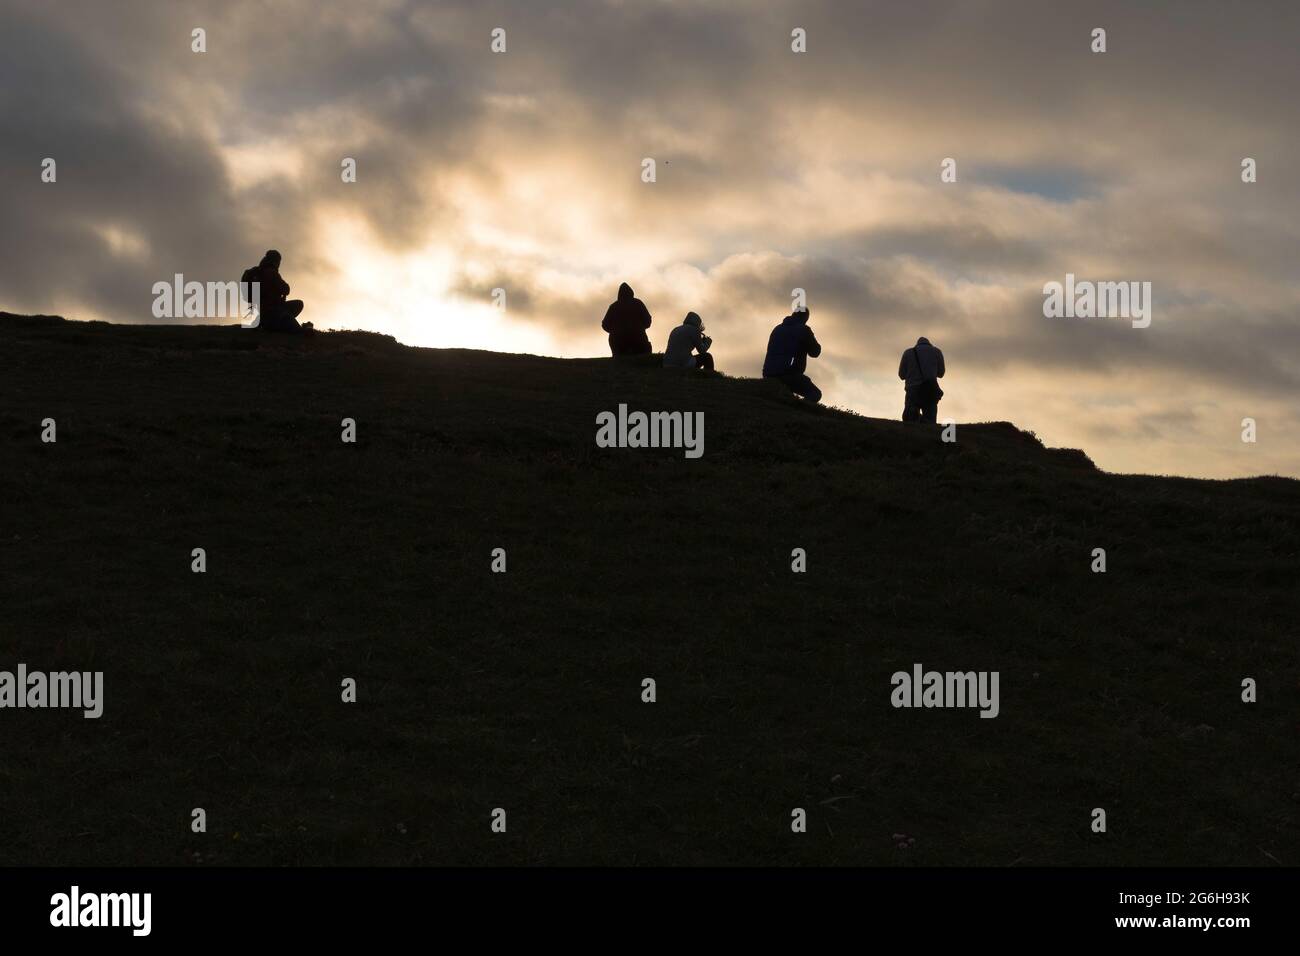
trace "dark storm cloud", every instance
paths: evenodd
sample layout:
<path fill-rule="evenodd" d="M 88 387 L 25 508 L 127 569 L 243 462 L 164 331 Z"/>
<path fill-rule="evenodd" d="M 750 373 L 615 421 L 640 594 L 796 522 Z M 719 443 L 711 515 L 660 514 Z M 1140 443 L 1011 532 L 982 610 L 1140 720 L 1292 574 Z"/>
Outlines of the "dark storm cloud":
<path fill-rule="evenodd" d="M 178 126 L 150 119 L 131 96 L 119 65 L 83 45 L 74 35 L 8 6 L 0 7 L 0 36 L 5 37 L 0 69 L 5 136 L 0 139 L 0 205 L 7 221 L 0 235 L 0 288 L 9 304 L 36 306 L 58 302 L 92 304 L 102 311 L 138 317 L 148 315 L 151 283 L 160 276 L 155 253 L 166 249 L 168 262 L 194 271 L 213 270 L 227 255 L 239 221 L 224 201 L 229 196 L 223 166 L 205 143 Z M 115 256 L 103 232 L 114 228 L 139 237 L 155 255 Z M 41 163 L 46 156 L 56 160 L 58 179 L 54 184 L 40 183 Z"/>

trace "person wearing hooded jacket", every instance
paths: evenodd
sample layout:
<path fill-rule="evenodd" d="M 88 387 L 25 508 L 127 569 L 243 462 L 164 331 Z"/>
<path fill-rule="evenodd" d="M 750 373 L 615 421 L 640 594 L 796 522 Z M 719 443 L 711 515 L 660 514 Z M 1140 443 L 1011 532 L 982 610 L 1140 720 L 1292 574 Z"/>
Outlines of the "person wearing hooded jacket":
<path fill-rule="evenodd" d="M 714 368 L 713 356 L 708 352 L 712 339 L 703 333 L 704 327 L 700 316 L 694 312 L 689 312 L 681 324 L 670 333 L 662 365 L 667 368 L 696 368 L 711 372 Z"/>
<path fill-rule="evenodd" d="M 602 329 L 608 333 L 610 349 L 613 357 L 648 354 L 653 351 L 645 330 L 651 326 L 651 316 L 643 302 L 634 296 L 632 288 L 625 282 L 619 287 L 617 300 L 609 306 L 602 322 Z"/>
<path fill-rule="evenodd" d="M 262 331 L 281 332 L 309 332 L 313 330 L 312 323 L 308 322 L 300 325 L 296 318 L 303 312 L 304 304 L 302 300 L 287 300 L 291 286 L 280 276 L 281 254 L 273 249 L 266 252 L 257 266 L 247 270 L 241 278 L 241 283 L 259 282 L 259 319 L 258 326 Z M 246 293 L 246 297 L 251 298 L 251 293 Z"/>
<path fill-rule="evenodd" d="M 808 324 L 809 310 L 804 306 L 787 316 L 775 327 L 770 335 L 762 373 L 763 377 L 779 379 L 796 394 L 814 403 L 819 402 L 822 395 L 821 390 L 806 376 L 806 361 L 808 357 L 818 358 L 822 349 Z"/>
<path fill-rule="evenodd" d="M 944 394 L 937 381 L 945 375 L 945 365 L 942 351 L 931 344 L 926 337 L 919 337 L 915 346 L 905 351 L 901 357 L 898 375 L 905 383 L 905 405 L 902 417 L 903 422 L 917 422 L 934 424 L 937 416 L 937 404 Z"/>

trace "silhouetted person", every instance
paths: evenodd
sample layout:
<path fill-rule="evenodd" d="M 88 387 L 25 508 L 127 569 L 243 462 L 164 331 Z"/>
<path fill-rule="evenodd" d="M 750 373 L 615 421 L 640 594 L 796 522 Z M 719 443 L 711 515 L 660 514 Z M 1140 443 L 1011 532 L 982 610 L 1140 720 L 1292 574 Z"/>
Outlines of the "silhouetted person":
<path fill-rule="evenodd" d="M 259 298 L 260 319 L 258 328 L 265 331 L 284 332 L 299 332 L 312 330 L 312 323 L 299 324 L 297 319 L 304 307 L 302 300 L 286 300 L 291 287 L 280 275 L 281 254 L 275 250 L 268 250 L 256 267 L 246 271 L 241 279 L 242 282 L 258 281 L 260 285 Z"/>
<path fill-rule="evenodd" d="M 821 348 L 807 322 L 810 315 L 806 306 L 791 312 L 771 333 L 762 372 L 763 377 L 779 379 L 796 394 L 814 403 L 819 402 L 823 394 L 805 374 L 807 357 L 819 357 Z"/>
<path fill-rule="evenodd" d="M 686 315 L 681 325 L 672 330 L 669 336 L 663 363 L 664 367 L 681 368 L 695 368 L 711 371 L 715 368 L 713 357 L 708 351 L 712 341 L 710 337 L 703 334 L 704 327 L 700 316 L 693 311 Z"/>
<path fill-rule="evenodd" d="M 941 350 L 934 346 L 924 337 L 920 337 L 915 346 L 905 351 L 900 361 L 899 378 L 905 380 L 905 405 L 902 418 L 904 422 L 936 423 L 937 405 L 943 394 L 937 380 L 945 375 L 944 357 Z"/>
<path fill-rule="evenodd" d="M 609 334 L 609 343 L 613 357 L 648 354 L 653 351 L 645 330 L 651 326 L 651 316 L 643 302 L 635 297 L 630 286 L 625 281 L 619 287 L 617 300 L 609 306 L 602 322 L 602 329 Z"/>

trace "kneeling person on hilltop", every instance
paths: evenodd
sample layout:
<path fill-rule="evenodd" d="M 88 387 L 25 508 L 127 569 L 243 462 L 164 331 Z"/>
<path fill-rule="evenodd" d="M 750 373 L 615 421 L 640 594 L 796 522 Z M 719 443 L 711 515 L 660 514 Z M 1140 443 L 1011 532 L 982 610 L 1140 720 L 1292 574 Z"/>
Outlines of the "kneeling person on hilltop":
<path fill-rule="evenodd" d="M 821 348 L 808 324 L 809 310 L 805 306 L 791 312 L 771 333 L 762 372 L 764 378 L 778 378 L 793 392 L 814 403 L 819 402 L 822 396 L 820 389 L 805 375 L 807 357 L 819 357 Z"/>
<path fill-rule="evenodd" d="M 258 265 L 245 271 L 241 279 L 241 287 L 254 281 L 259 284 L 258 304 L 260 317 L 258 328 L 264 331 L 283 332 L 295 332 L 312 331 L 313 327 L 310 322 L 300 325 L 297 320 L 304 307 L 303 300 L 286 300 L 291 287 L 279 274 L 281 255 L 277 250 L 268 250 Z M 246 299 L 252 296 L 245 292 Z"/>
<path fill-rule="evenodd" d="M 667 368 L 695 368 L 708 371 L 714 370 L 713 356 L 707 352 L 713 340 L 709 337 L 703 334 L 704 327 L 700 316 L 694 312 L 689 312 L 681 324 L 670 333 L 662 365 Z"/>
<path fill-rule="evenodd" d="M 607 332 L 611 354 L 616 357 L 649 354 L 653 351 L 645 330 L 651 326 L 651 316 L 643 302 L 634 296 L 632 288 L 625 282 L 619 287 L 617 300 L 609 306 L 602 322 L 602 329 Z"/>

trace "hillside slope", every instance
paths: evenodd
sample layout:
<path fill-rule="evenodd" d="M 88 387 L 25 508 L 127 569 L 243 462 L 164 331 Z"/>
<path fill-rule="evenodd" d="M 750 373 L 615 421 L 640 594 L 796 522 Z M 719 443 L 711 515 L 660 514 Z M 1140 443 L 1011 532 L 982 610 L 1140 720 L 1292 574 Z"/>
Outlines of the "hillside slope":
<path fill-rule="evenodd" d="M 1219 482 L 1109 475 L 1006 424 L 960 425 L 951 445 L 934 430 L 805 406 L 764 381 L 687 377 L 648 365 L 410 348 L 364 332 L 277 340 L 241 328 L 115 326 L 0 314 L 0 668 L 103 670 L 104 716 L 90 721 L 71 711 L 0 709 L 0 864 L 1248 864 L 1300 863 L 1296 656 L 1300 483 L 1282 478 Z M 705 454 L 689 461 L 679 449 L 598 449 L 595 416 L 622 403 L 635 410 L 703 411 Z M 891 673 L 925 669 L 998 671 L 1001 713 L 891 707 Z M 790 832 L 794 807 L 807 809 L 808 833 Z M 1107 810 L 1108 833 L 1090 832 L 1094 807 Z M 1245 677 L 1258 681 L 1259 703 L 1240 701 Z M 206 809 L 208 832 L 190 832 L 193 807 Z M 341 419 L 356 419 L 357 443 L 340 441 Z M 508 572 L 491 573 L 492 549 L 506 549 Z M 807 573 L 791 572 L 791 549 L 806 549 Z M 507 833 L 491 833 L 490 813 L 507 809 Z M 191 573 L 192 548 L 206 549 L 207 572 Z M 1107 573 L 1091 573 L 1092 549 L 1106 549 Z M 57 443 L 40 442 L 44 418 L 57 420 Z M 345 677 L 357 680 L 358 702 L 340 702 Z M 657 702 L 641 702 L 645 677 L 656 680 Z"/>

